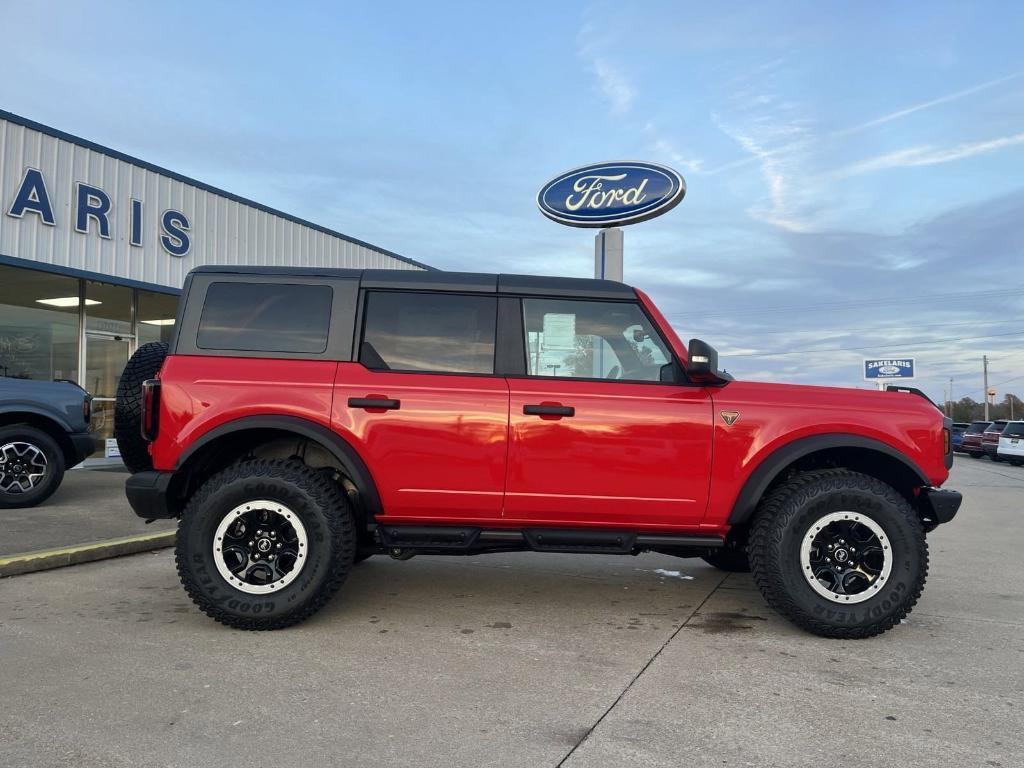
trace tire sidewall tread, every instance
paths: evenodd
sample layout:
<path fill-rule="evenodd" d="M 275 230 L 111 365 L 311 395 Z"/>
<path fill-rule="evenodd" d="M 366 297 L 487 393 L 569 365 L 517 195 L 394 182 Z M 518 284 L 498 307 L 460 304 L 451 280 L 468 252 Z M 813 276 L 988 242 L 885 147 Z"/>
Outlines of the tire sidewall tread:
<path fill-rule="evenodd" d="M 24 442 L 34 445 L 43 452 L 47 460 L 47 468 L 42 485 L 25 494 L 11 494 L 0 492 L 0 509 L 31 508 L 44 502 L 58 489 L 62 482 L 66 467 L 64 454 L 57 442 L 48 434 L 39 428 L 26 424 L 12 424 L 0 428 L 0 446 L 9 442 Z"/>
<path fill-rule="evenodd" d="M 222 624 L 246 630 L 268 630 L 286 627 L 303 621 L 320 609 L 340 588 L 353 564 L 357 540 L 353 517 L 347 499 L 338 486 L 321 473 L 296 460 L 254 460 L 234 464 L 206 481 L 185 507 L 179 521 L 175 557 L 179 577 L 187 593 L 200 610 Z M 270 499 L 287 506 L 301 519 L 309 540 L 307 559 L 298 578 L 280 591 L 268 594 L 249 594 L 236 589 L 227 583 L 216 568 L 212 548 L 214 532 L 225 514 L 239 504 L 256 499 Z"/>
<path fill-rule="evenodd" d="M 750 536 L 749 553 L 755 581 L 769 605 L 797 625 L 820 636 L 850 639 L 868 638 L 888 630 L 910 613 L 922 592 L 928 569 L 928 550 L 923 526 L 904 497 L 890 486 L 875 478 L 852 471 L 836 469 L 802 473 L 787 481 L 766 497 L 759 507 Z M 812 524 L 826 513 L 843 510 L 870 516 L 885 531 L 891 545 L 892 570 L 886 583 L 877 594 L 860 603 L 850 604 L 835 603 L 815 593 L 801 571 L 799 555 L 801 541 Z"/>

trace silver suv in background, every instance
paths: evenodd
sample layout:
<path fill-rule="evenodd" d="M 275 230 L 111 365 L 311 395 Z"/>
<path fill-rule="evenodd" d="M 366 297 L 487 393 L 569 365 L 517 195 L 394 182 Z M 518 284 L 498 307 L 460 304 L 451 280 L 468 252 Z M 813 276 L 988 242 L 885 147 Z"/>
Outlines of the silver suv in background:
<path fill-rule="evenodd" d="M 999 439 L 997 453 L 998 459 L 1007 461 L 1015 466 L 1024 465 L 1024 421 L 1010 421 L 1006 425 Z"/>
<path fill-rule="evenodd" d="M 60 381 L 43 381 L 0 377 L 0 509 L 31 507 L 41 503 L 51 496 L 61 484 L 66 469 L 82 461 L 95 450 L 93 437 L 88 431 L 91 413 L 91 396 L 75 383 Z"/>

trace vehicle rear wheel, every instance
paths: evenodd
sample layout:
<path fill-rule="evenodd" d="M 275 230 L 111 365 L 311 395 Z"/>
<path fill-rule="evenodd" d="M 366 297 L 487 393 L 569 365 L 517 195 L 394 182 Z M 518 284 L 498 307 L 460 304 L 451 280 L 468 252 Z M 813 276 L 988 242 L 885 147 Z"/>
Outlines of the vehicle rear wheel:
<path fill-rule="evenodd" d="M 16 424 L 0 428 L 0 508 L 8 509 L 33 507 L 41 503 L 51 496 L 61 484 L 65 469 L 64 455 L 57 443 L 50 435 L 35 427 L 22 424 Z"/>
<path fill-rule="evenodd" d="M 154 469 L 148 449 L 148 445 L 141 433 L 143 400 L 142 385 L 144 381 L 154 378 L 162 367 L 168 351 L 168 345 L 163 342 L 150 342 L 139 347 L 126 366 L 118 383 L 114 415 L 114 433 L 122 460 L 127 468 L 133 473 Z"/>
<path fill-rule="evenodd" d="M 1013 466 L 1018 467 L 1024 465 L 1024 460 L 1018 459 L 1009 459 L 1009 463 Z"/>
<path fill-rule="evenodd" d="M 745 549 L 723 548 L 714 550 L 709 554 L 702 556 L 703 560 L 717 569 L 730 572 L 738 572 L 745 573 L 751 570 L 748 556 Z"/>
<path fill-rule="evenodd" d="M 179 523 L 176 550 L 177 573 L 190 597 L 203 612 L 223 624 L 241 629 L 264 630 L 283 628 L 301 622 L 319 610 L 340 588 L 352 566 L 357 540 L 351 509 L 345 494 L 327 476 L 295 460 L 256 460 L 235 464 L 207 480 L 186 506 Z"/>
<path fill-rule="evenodd" d="M 910 612 L 920 595 L 927 576 L 928 552 L 923 526 L 902 494 L 878 479 L 852 471 L 835 469 L 799 474 L 771 493 L 760 505 L 750 539 L 749 552 L 754 579 L 768 603 L 798 626 L 824 637 L 852 639 L 871 637 L 890 629 Z"/>

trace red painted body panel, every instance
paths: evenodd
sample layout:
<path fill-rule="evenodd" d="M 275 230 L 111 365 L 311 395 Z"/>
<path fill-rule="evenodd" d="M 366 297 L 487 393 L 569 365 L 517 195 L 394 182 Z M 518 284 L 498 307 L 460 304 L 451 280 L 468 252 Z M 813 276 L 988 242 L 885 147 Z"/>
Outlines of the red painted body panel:
<path fill-rule="evenodd" d="M 949 475 L 944 463 L 942 414 L 920 396 L 906 393 L 736 381 L 711 392 L 716 416 L 722 410 L 739 412 L 740 416 L 732 426 L 727 426 L 720 417 L 715 420 L 715 455 L 706 525 L 722 529 L 744 482 L 755 468 L 775 450 L 795 440 L 818 434 L 852 434 L 874 439 L 897 450 L 917 465 L 935 486 L 941 485 Z"/>
<path fill-rule="evenodd" d="M 328 428 L 331 424 L 331 408 L 336 362 L 322 361 L 230 358 L 173 355 L 167 358 L 161 371 L 160 419 L 158 436 L 150 448 L 156 470 L 173 470 L 182 452 L 201 436 L 220 425 L 245 417 L 264 415 L 285 415 L 306 419 Z"/>
<path fill-rule="evenodd" d="M 535 378 L 509 378 L 511 399 L 509 455 L 504 518 L 511 521 L 576 526 L 597 523 L 626 527 L 666 525 L 671 527 L 699 525 L 706 505 L 711 462 L 711 401 L 703 389 L 674 385 Z M 524 404 L 557 404 L 576 408 L 573 417 L 524 415 Z"/>
<path fill-rule="evenodd" d="M 507 446 L 509 389 L 504 378 L 498 377 L 372 371 L 357 363 L 340 363 L 337 368 L 332 425 L 361 454 L 376 483 L 386 518 L 442 519 L 446 521 L 495 520 L 501 516 Z M 399 410 L 375 411 L 347 407 L 349 398 L 376 397 L 401 400 Z"/>

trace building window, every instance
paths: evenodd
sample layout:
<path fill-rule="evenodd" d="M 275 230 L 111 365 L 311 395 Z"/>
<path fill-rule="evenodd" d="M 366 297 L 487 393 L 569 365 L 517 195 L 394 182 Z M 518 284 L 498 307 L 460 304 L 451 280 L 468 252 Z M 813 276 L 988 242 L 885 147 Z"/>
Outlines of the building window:
<path fill-rule="evenodd" d="M 86 282 L 86 333 L 93 332 L 125 337 L 134 336 L 132 325 L 132 289 L 126 287 L 90 281 Z"/>
<path fill-rule="evenodd" d="M 37 380 L 66 379 L 78 381 L 79 349 L 79 280 L 38 271 L 0 265 L 0 375 Z"/>

